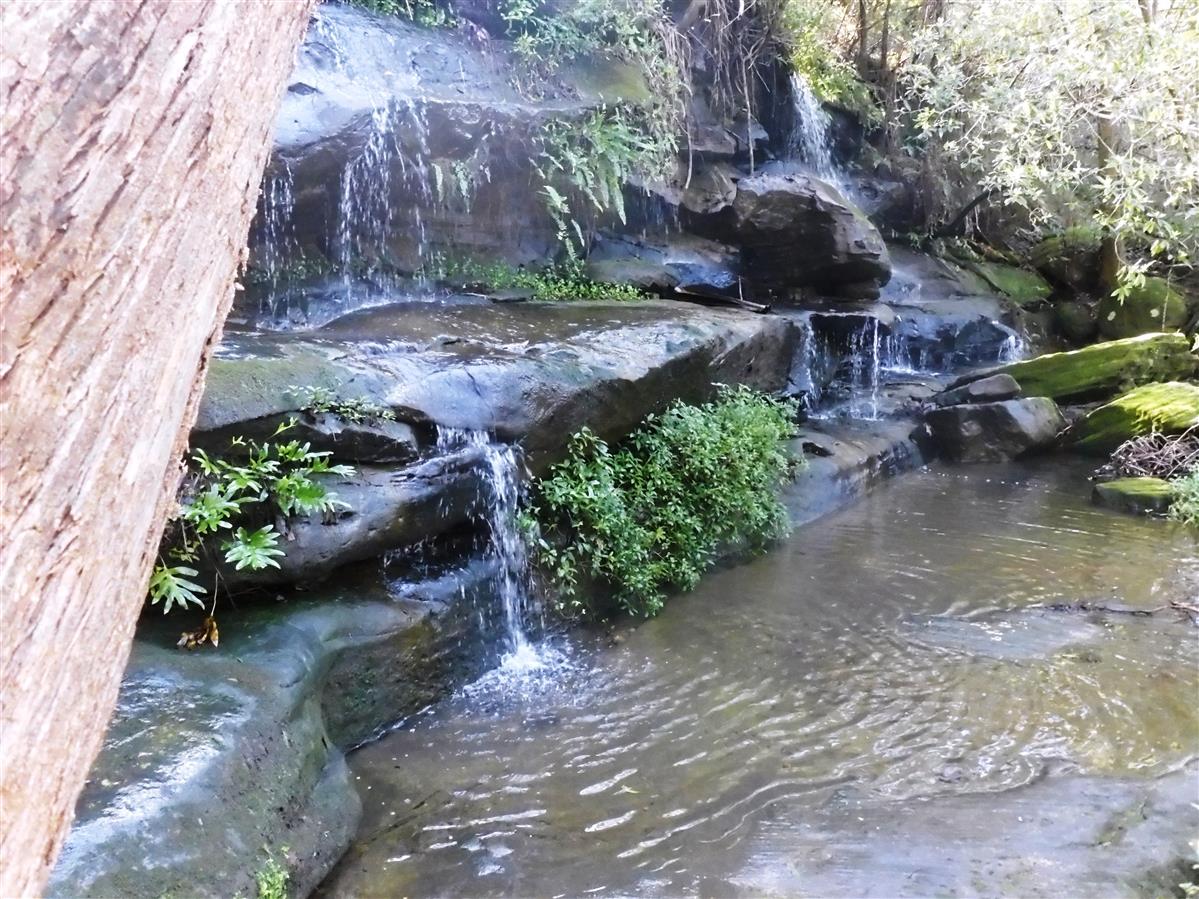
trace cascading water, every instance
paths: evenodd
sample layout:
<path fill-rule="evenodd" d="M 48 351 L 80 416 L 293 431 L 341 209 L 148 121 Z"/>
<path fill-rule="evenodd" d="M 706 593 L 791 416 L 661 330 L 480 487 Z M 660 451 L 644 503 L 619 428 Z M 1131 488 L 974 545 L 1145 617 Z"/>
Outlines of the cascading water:
<path fill-rule="evenodd" d="M 854 332 L 850 339 L 850 387 L 851 391 L 849 414 L 854 417 L 873 421 L 879 419 L 879 391 L 881 379 L 882 365 L 880 326 L 877 318 L 871 317 Z"/>
<path fill-rule="evenodd" d="M 793 72 L 790 79 L 794 109 L 794 122 L 787 141 L 786 150 L 788 155 L 802 162 L 818 177 L 837 183 L 841 180 L 841 174 L 833 159 L 829 134 L 831 120 L 806 80 L 802 75 Z"/>
<path fill-rule="evenodd" d="M 497 568 L 496 585 L 502 612 L 504 654 L 501 663 L 503 669 L 525 671 L 542 668 L 544 661 L 529 636 L 529 628 L 537 611 L 531 598 L 529 561 L 526 543 L 518 525 L 517 516 L 521 496 L 524 467 L 518 447 L 494 442 L 487 432 L 437 426 L 437 449 L 444 453 L 475 447 L 483 453 L 484 465 L 485 495 L 480 497 L 483 502 L 489 542 L 488 553 Z"/>
<path fill-rule="evenodd" d="M 293 256 L 297 248 L 294 218 L 294 175 L 286 158 L 280 157 L 279 164 L 268 176 L 263 188 L 262 245 L 260 264 L 267 286 L 264 311 L 272 315 L 277 314 L 278 294 L 280 279 L 287 261 Z"/>

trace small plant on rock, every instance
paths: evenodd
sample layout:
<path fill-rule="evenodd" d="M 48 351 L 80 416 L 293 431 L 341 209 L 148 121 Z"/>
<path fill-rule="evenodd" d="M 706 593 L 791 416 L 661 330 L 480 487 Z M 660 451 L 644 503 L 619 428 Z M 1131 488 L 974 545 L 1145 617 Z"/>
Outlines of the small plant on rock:
<path fill-rule="evenodd" d="M 310 414 L 333 414 L 345 421 L 357 424 L 393 421 L 397 418 L 393 410 L 363 398 L 346 398 L 327 388 L 316 386 L 308 386 L 302 387 L 292 386 L 288 389 L 297 397 L 301 410 Z"/>
<path fill-rule="evenodd" d="M 1174 496 L 1169 511 L 1169 518 L 1199 529 L 1199 466 L 1186 474 L 1172 481 L 1174 492 Z"/>
<path fill-rule="evenodd" d="M 214 569 L 217 558 L 237 570 L 279 567 L 278 558 L 284 555 L 277 526 L 295 515 L 332 514 L 345 507 L 319 476 L 347 477 L 353 474 L 351 466 L 331 464 L 328 452 L 314 452 L 306 442 L 274 440 L 295 424 L 291 421 L 281 425 L 266 443 L 235 437 L 230 448 L 241 453 L 233 458 L 215 458 L 199 448 L 192 453 L 180 507 L 172 520 L 172 538 L 150 577 L 148 602 L 162 605 L 165 614 L 176 606 L 207 605 L 202 597 L 210 591 L 193 580 L 200 572 L 193 566 L 204 557 Z M 236 522 L 275 516 L 276 524 L 249 525 Z M 214 579 L 212 594 L 214 598 L 217 584 Z"/>

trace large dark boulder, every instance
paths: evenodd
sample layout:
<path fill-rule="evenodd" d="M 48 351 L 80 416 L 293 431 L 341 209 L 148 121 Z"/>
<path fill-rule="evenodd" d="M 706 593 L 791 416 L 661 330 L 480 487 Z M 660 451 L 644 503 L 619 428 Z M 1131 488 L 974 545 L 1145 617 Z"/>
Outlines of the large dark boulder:
<path fill-rule="evenodd" d="M 958 405 L 931 410 L 925 417 L 933 442 L 939 452 L 951 461 L 962 462 L 1004 461 L 1053 445 L 1067 424 L 1057 405 L 1043 396 L 990 403 Z"/>
<path fill-rule="evenodd" d="M 868 218 L 834 187 L 805 172 L 782 166 L 770 166 L 737 180 L 734 198 L 706 215 L 687 217 L 696 229 L 741 247 L 745 267 L 756 283 L 783 290 L 804 286 L 835 294 L 845 284 L 874 285 L 873 293 L 890 278 L 891 268 L 886 245 Z"/>

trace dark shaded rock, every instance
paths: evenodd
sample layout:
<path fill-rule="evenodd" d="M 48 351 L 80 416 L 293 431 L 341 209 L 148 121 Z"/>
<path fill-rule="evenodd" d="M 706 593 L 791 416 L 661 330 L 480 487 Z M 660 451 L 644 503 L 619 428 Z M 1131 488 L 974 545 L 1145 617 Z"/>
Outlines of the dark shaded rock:
<path fill-rule="evenodd" d="M 633 285 L 647 291 L 666 293 L 676 290 L 706 293 L 736 292 L 739 262 L 737 251 L 716 242 L 684 234 L 658 238 L 605 237 L 598 240 L 587 260 L 586 269 L 589 276 L 597 281 Z"/>
<path fill-rule="evenodd" d="M 1000 401 L 1019 397 L 1021 392 L 1019 384 L 1009 375 L 1000 374 L 973 381 L 960 387 L 945 391 L 934 396 L 930 401 L 933 405 L 940 407 L 974 403 Z"/>
<path fill-rule="evenodd" d="M 1074 298 L 1054 302 L 1053 307 L 1053 322 L 1056 330 L 1072 344 L 1078 346 L 1090 343 L 1099 334 L 1099 327 L 1097 305 L 1094 301 L 1080 298 Z"/>
<path fill-rule="evenodd" d="M 1179 333 L 1151 334 L 1093 345 L 1074 351 L 1047 354 L 1007 365 L 996 371 L 1009 374 L 1017 380 L 1026 396 L 1047 396 L 1059 401 L 1081 401 L 1105 398 L 1139 385 L 1159 381 L 1192 379 L 1199 370 L 1199 357 L 1192 353 L 1188 338 Z M 960 379 L 952 387 L 980 376 L 976 374 Z"/>
<path fill-rule="evenodd" d="M 783 289 L 802 285 L 831 290 L 844 283 L 861 282 L 886 283 L 890 275 L 890 264 L 885 243 L 869 220 L 833 187 L 806 173 L 782 166 L 768 166 L 751 175 L 740 178 L 733 202 L 704 216 L 692 217 L 697 231 L 740 245 L 747 271 L 755 282 Z"/>
<path fill-rule="evenodd" d="M 1188 320 L 1189 312 L 1186 299 L 1163 278 L 1147 277 L 1143 285 L 1131 288 L 1127 296 L 1122 299 L 1109 295 L 1099 301 L 1097 313 L 1099 333 L 1108 338 L 1130 337 L 1149 332 L 1164 332 L 1182 328 Z"/>
<path fill-rule="evenodd" d="M 331 482 L 330 488 L 347 507 L 328 520 L 317 514 L 288 521 L 284 556 L 278 558 L 279 568 L 270 567 L 257 571 L 222 566 L 221 577 L 228 589 L 304 582 L 316 579 L 343 565 L 381 555 L 386 550 L 419 542 L 427 537 L 444 532 L 465 521 L 478 504 L 482 482 L 480 450 L 471 450 L 440 457 L 403 469 L 361 467 L 351 479 Z"/>
<path fill-rule="evenodd" d="M 856 201 L 863 212 L 874 222 L 898 232 L 910 231 L 915 227 L 917 220 L 915 192 L 910 183 L 903 180 L 882 175 L 861 175 L 853 179 Z"/>
<path fill-rule="evenodd" d="M 1091 498 L 1095 503 L 1120 512 L 1137 515 L 1155 514 L 1164 515 L 1168 510 L 1173 498 L 1174 491 L 1172 485 L 1166 480 L 1148 477 L 1123 478 L 1095 484 Z"/>
<path fill-rule="evenodd" d="M 935 409 L 927 413 L 926 420 L 933 442 L 941 454 L 952 461 L 963 462 L 1002 461 L 1053 445 L 1066 423 L 1055 403 L 1043 396 L 992 403 L 961 405 Z"/>
<path fill-rule="evenodd" d="M 1127 439 L 1152 433 L 1179 434 L 1199 425 L 1199 385 L 1180 382 L 1166 382 L 1143 385 L 1092 411 L 1071 426 L 1067 438 L 1070 447 L 1077 451 L 1107 456 Z"/>
<path fill-rule="evenodd" d="M 219 454 L 236 454 L 238 448 L 230 445 L 235 437 L 251 438 L 260 442 L 270 440 L 280 427 L 288 424 L 284 439 L 294 439 L 310 444 L 314 451 L 331 452 L 337 460 L 359 463 L 383 463 L 406 464 L 415 460 L 428 442 L 427 436 L 422 440 L 413 424 L 394 420 L 377 419 L 352 421 L 330 412 L 311 414 L 302 410 L 238 422 L 218 429 L 193 431 L 190 441 L 192 447 Z"/>
<path fill-rule="evenodd" d="M 479 562 L 389 591 L 372 571 L 362 571 L 329 592 L 304 600 L 223 615 L 221 648 L 187 652 L 173 649 L 175 633 L 160 616 L 147 617 L 138 635 L 109 732 L 78 805 L 76 818 L 46 893 L 56 897 L 166 896 L 219 897 L 254 894 L 254 873 L 265 864 L 264 846 L 290 871 L 290 896 L 310 893 L 351 843 L 361 807 L 342 754 L 400 717 L 420 709 L 487 665 L 494 655 L 482 647 L 481 627 L 495 606 L 491 568 Z"/>

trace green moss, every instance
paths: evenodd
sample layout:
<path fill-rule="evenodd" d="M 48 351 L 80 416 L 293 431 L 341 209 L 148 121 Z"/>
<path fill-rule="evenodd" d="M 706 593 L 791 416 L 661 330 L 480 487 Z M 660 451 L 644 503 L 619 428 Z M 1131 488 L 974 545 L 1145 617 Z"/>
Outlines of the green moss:
<path fill-rule="evenodd" d="M 963 264 L 970 270 L 977 274 L 993 288 L 1008 296 L 1022 306 L 1031 305 L 1046 300 L 1052 292 L 1052 288 L 1042 276 L 1035 272 L 1020 268 L 995 262 L 981 261 L 971 261 Z"/>
<path fill-rule="evenodd" d="M 1114 338 L 1128 337 L 1152 331 L 1165 331 L 1181 328 L 1186 322 L 1188 311 L 1186 299 L 1164 279 L 1149 276 L 1143 285 L 1131 288 L 1124 300 L 1109 295 L 1100 302 L 1098 316 L 1100 333 L 1104 336 Z"/>
<path fill-rule="evenodd" d="M 1121 478 L 1120 479 L 1098 484 L 1094 487 L 1093 498 L 1096 503 L 1130 514 L 1164 514 L 1170 506 L 1175 490 L 1169 481 L 1150 477 Z"/>
<path fill-rule="evenodd" d="M 1144 385 L 1093 411 L 1070 429 L 1069 440 L 1076 450 L 1091 453 L 1109 453 L 1126 440 L 1149 433 L 1177 434 L 1199 424 L 1199 385 L 1179 382 L 1169 382 Z"/>
<path fill-rule="evenodd" d="M 1012 375 L 1021 386 L 1025 396 L 1046 396 L 1059 400 L 1103 399 L 1146 383 L 1193 378 L 1199 368 L 1199 359 L 1190 349 L 1188 339 L 1180 333 L 1150 334 L 1097 344 L 1073 351 L 1049 354 L 1006 366 L 998 370 Z"/>

